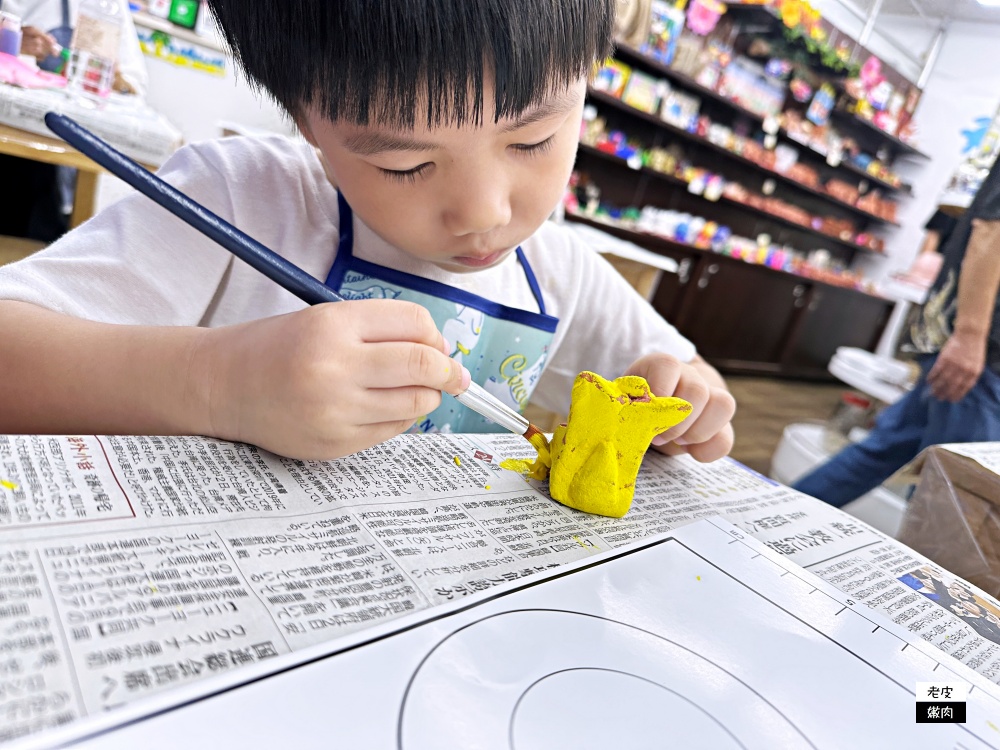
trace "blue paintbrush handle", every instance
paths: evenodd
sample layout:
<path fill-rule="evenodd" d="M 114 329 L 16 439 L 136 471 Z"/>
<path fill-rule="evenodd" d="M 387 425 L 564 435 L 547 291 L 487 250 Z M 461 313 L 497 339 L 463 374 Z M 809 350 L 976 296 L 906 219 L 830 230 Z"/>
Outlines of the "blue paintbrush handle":
<path fill-rule="evenodd" d="M 53 132 L 82 153 L 163 207 L 308 304 L 343 301 L 342 297 L 303 270 L 252 238 L 151 173 L 69 118 L 49 111 L 45 117 L 46 124 Z M 480 387 L 474 386 L 455 397 L 462 403 L 485 417 L 518 434 L 524 434 L 526 429 L 535 429 L 525 419 Z"/>
<path fill-rule="evenodd" d="M 59 137 L 146 196 L 219 244 L 240 259 L 310 305 L 344 300 L 339 295 L 317 279 L 188 197 L 118 151 L 71 119 L 53 112 L 45 114 L 45 124 Z"/>

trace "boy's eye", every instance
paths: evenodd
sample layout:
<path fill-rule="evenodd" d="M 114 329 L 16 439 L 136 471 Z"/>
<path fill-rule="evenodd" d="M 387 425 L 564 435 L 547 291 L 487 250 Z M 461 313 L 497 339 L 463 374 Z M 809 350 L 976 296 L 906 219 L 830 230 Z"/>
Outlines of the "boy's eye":
<path fill-rule="evenodd" d="M 540 154 L 549 150 L 553 146 L 555 135 L 552 135 L 544 140 L 534 144 L 513 144 L 512 146 L 516 151 L 527 154 Z"/>
<path fill-rule="evenodd" d="M 428 168 L 432 164 L 428 162 L 419 165 L 409 170 L 393 170 L 377 167 L 380 172 L 389 179 L 411 183 L 415 182 L 417 177 Z"/>

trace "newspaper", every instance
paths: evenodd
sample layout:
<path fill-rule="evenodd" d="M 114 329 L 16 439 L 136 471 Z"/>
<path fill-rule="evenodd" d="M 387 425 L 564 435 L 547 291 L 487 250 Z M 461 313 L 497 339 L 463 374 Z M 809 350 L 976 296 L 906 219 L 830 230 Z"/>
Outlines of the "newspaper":
<path fill-rule="evenodd" d="M 0 84 L 0 122 L 40 135 L 54 137 L 44 122 L 44 117 L 49 111 L 69 116 L 128 156 L 145 164 L 160 166 L 182 143 L 182 133 L 162 116 L 136 97 L 113 94 L 103 104 L 95 105 L 76 100 L 62 90 L 38 89 L 22 89 L 14 86 Z"/>
<path fill-rule="evenodd" d="M 906 548 L 842 512 L 777 484 L 729 459 L 707 464 L 649 453 L 640 474 L 632 511 L 622 520 L 586 515 L 549 500 L 545 485 L 499 468 L 499 460 L 533 453 L 523 439 L 506 435 L 406 435 L 332 463 L 285 459 L 252 446 L 196 437 L 120 437 L 0 435 L 0 743 L 144 698 L 158 692 L 333 639 L 426 608 L 467 597 L 705 517 L 721 515 L 757 539 L 928 640 L 995 682 L 1000 671 L 1000 629 L 995 640 L 976 631 L 966 616 L 930 598 L 933 574 L 946 583 L 949 576 Z M 1000 603 L 965 585 L 976 606 L 1000 613 Z M 923 571 L 929 584 L 918 592 L 916 571 Z"/>
<path fill-rule="evenodd" d="M 986 469 L 1000 476 L 1000 442 L 984 442 L 982 443 L 941 444 L 938 447 L 975 460 Z"/>

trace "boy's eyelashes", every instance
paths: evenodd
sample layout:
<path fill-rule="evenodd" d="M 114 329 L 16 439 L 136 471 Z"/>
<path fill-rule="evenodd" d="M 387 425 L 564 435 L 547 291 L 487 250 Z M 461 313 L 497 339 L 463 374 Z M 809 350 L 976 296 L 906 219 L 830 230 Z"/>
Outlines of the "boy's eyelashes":
<path fill-rule="evenodd" d="M 532 144 L 513 144 L 512 148 L 519 152 L 529 154 L 540 154 L 546 152 L 553 146 L 555 136 L 554 134 L 539 142 Z"/>
<path fill-rule="evenodd" d="M 403 182 L 413 183 L 427 169 L 432 166 L 433 162 L 425 162 L 410 169 L 404 170 L 393 170 L 380 167 L 376 167 L 386 178 Z M 541 141 L 533 144 L 512 144 L 511 148 L 522 154 L 535 155 L 544 153 L 552 148 L 554 142 L 555 134 Z"/>
<path fill-rule="evenodd" d="M 385 177 L 402 182 L 414 183 L 419 175 L 431 166 L 431 162 L 427 162 L 407 170 L 394 170 L 376 167 Z"/>

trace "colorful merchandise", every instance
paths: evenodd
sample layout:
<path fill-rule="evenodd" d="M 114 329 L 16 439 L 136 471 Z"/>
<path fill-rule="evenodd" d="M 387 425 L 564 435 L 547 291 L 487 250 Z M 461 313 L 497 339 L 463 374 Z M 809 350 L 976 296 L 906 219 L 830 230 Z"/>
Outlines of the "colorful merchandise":
<path fill-rule="evenodd" d="M 662 95 L 670 88 L 656 78 L 639 71 L 633 71 L 628 79 L 621 97 L 622 101 L 638 110 L 654 115 L 658 110 Z"/>
<path fill-rule="evenodd" d="M 670 65 L 676 56 L 678 40 L 681 36 L 685 23 L 685 14 L 672 3 L 665 0 L 653 0 L 650 9 L 650 31 L 647 43 L 642 46 L 642 51 L 654 59 L 666 65 Z"/>
<path fill-rule="evenodd" d="M 614 59 L 608 59 L 596 72 L 592 85 L 595 90 L 604 92 L 615 97 L 621 97 L 632 72 L 631 66 Z"/>

